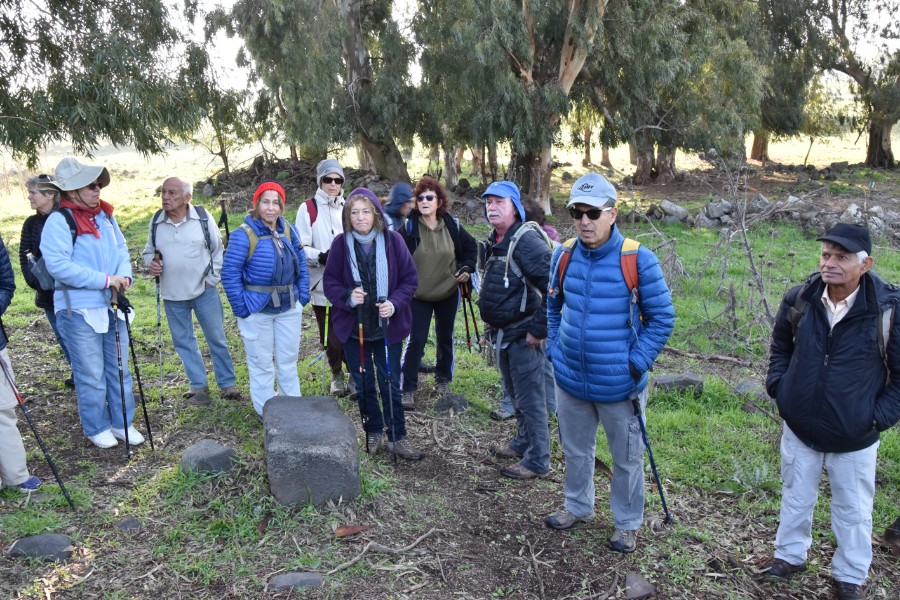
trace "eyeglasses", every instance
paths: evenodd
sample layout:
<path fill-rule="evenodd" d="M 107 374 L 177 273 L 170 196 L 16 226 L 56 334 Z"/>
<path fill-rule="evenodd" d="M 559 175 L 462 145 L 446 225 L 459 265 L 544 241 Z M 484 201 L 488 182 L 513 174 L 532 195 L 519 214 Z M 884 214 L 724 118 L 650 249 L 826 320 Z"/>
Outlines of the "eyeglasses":
<path fill-rule="evenodd" d="M 598 208 L 594 208 L 584 211 L 574 207 L 567 209 L 571 217 L 576 220 L 581 220 L 583 216 L 587 215 L 590 220 L 597 220 L 604 213 L 612 210 L 612 207 Z"/>
<path fill-rule="evenodd" d="M 95 181 L 85 186 L 87 188 L 93 191 L 95 191 L 101 189 L 102 187 L 99 183 Z"/>
<path fill-rule="evenodd" d="M 350 211 L 350 216 L 354 218 L 362 216 L 366 216 L 367 217 L 372 215 L 373 211 L 367 208 L 365 209 L 355 209 Z"/>
<path fill-rule="evenodd" d="M 322 177 L 321 182 L 327 184 L 336 184 L 341 185 L 344 183 L 344 179 L 339 177 Z"/>
<path fill-rule="evenodd" d="M 417 197 L 420 202 L 425 201 L 432 202 L 430 201 L 435 201 L 437 197 L 435 194 L 422 194 Z"/>

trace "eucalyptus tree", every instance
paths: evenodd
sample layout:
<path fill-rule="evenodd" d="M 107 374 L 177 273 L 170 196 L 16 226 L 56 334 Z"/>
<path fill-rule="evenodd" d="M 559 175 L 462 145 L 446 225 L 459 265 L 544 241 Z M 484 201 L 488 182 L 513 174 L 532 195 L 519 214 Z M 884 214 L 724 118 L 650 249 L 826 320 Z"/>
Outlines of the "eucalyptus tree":
<path fill-rule="evenodd" d="M 229 34 L 236 34 L 242 39 L 261 82 L 281 114 L 285 139 L 289 142 L 325 149 L 353 142 L 366 151 L 379 175 L 395 180 L 410 180 L 395 140 L 411 140 L 414 106 L 409 68 L 414 53 L 414 47 L 400 32 L 391 15 L 391 1 L 373 0 L 365 3 L 352 0 L 296 0 L 289 2 L 274 0 L 237 0 L 229 13 L 221 10 L 210 14 L 211 29 L 224 27 Z"/>
<path fill-rule="evenodd" d="M 202 115 L 190 85 L 202 68 L 196 60 L 200 53 L 185 51 L 189 47 L 171 24 L 175 17 L 161 0 L 73 0 L 66 2 L 46 0 L 0 0 L 0 29 L 3 33 L 3 47 L 0 53 L 0 143 L 34 166 L 42 149 L 51 142 L 70 140 L 76 153 L 88 153 L 102 143 L 131 144 L 142 153 L 163 153 L 170 137 L 195 130 Z"/>

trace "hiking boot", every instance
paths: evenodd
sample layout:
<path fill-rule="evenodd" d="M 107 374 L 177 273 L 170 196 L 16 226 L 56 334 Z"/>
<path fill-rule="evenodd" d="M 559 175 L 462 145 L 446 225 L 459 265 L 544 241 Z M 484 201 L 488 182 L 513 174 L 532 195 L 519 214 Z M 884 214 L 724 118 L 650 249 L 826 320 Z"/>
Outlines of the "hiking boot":
<path fill-rule="evenodd" d="M 448 381 L 444 380 L 439 380 L 435 382 L 435 389 L 440 395 L 444 396 L 450 394 L 451 392 Z"/>
<path fill-rule="evenodd" d="M 780 579 L 786 579 L 795 573 L 806 571 L 807 565 L 805 562 L 798 565 L 794 565 L 778 558 L 773 558 L 764 565 L 763 575 Z"/>
<path fill-rule="evenodd" d="M 191 388 L 186 392 L 183 393 L 182 397 L 185 399 L 190 399 L 195 395 L 200 392 L 205 392 L 208 396 L 209 390 L 207 386 L 202 388 Z"/>
<path fill-rule="evenodd" d="M 134 446 L 142 444 L 145 440 L 141 433 L 132 426 L 128 427 L 128 444 Z M 111 428 L 111 432 L 114 437 L 125 442 L 125 430 L 123 429 Z"/>
<path fill-rule="evenodd" d="M 185 404 L 193 406 L 206 406 L 210 405 L 212 401 L 207 388 L 199 389 L 193 390 L 193 393 L 185 399 Z"/>
<path fill-rule="evenodd" d="M 351 398 L 355 398 L 357 394 L 357 390 L 355 380 L 352 376 L 348 378 L 348 383 L 347 387 L 348 391 L 348 396 Z"/>
<path fill-rule="evenodd" d="M 75 388 L 75 384 L 74 377 L 70 375 L 69 377 L 64 380 L 64 385 L 66 388 L 73 389 Z"/>
<path fill-rule="evenodd" d="M 546 477 L 549 473 L 540 474 L 525 467 L 519 462 L 512 465 L 506 466 L 500 469 L 501 474 L 507 477 L 519 480 L 525 480 Z"/>
<path fill-rule="evenodd" d="M 220 395 L 223 399 L 234 400 L 240 400 L 242 397 L 242 393 L 238 387 L 234 386 L 230 386 L 220 390 Z"/>
<path fill-rule="evenodd" d="M 110 430 L 107 430 L 94 435 L 88 436 L 87 437 L 92 443 L 100 448 L 106 449 L 114 447 L 118 445 L 117 441 Z"/>
<path fill-rule="evenodd" d="M 491 419 L 499 421 L 504 421 L 514 417 L 514 413 L 508 411 L 502 408 L 498 408 L 491 411 L 489 415 Z"/>
<path fill-rule="evenodd" d="M 366 433 L 366 452 L 371 456 L 373 456 L 379 452 L 384 442 L 384 437 L 382 433 Z"/>
<path fill-rule="evenodd" d="M 414 391 L 404 391 L 401 395 L 401 402 L 402 406 L 405 411 L 411 411 L 415 410 Z"/>
<path fill-rule="evenodd" d="M 549 515 L 545 520 L 545 524 L 549 527 L 559 530 L 565 530 L 570 528 L 579 523 L 587 523 L 593 521 L 596 514 L 592 511 L 589 515 L 582 517 L 577 516 L 570 512 L 567 508 L 564 507 L 559 510 Z"/>
<path fill-rule="evenodd" d="M 629 553 L 635 551 L 636 547 L 636 530 L 623 530 L 617 529 L 609 539 L 609 546 L 613 551 L 625 553 Z"/>
<path fill-rule="evenodd" d="M 389 441 L 387 443 L 387 448 L 388 452 L 392 453 L 401 458 L 412 461 L 423 459 L 423 454 L 412 446 L 406 437 L 400 439 L 393 442 Z"/>
<path fill-rule="evenodd" d="M 24 492 L 32 492 L 38 490 L 42 484 L 41 480 L 37 477 L 32 475 L 27 479 L 23 482 L 16 485 L 15 487 Z"/>
<path fill-rule="evenodd" d="M 865 597 L 864 590 L 864 586 L 836 580 L 837 579 L 832 579 L 832 584 L 837 600 L 863 600 Z"/>
<path fill-rule="evenodd" d="M 330 386 L 330 394 L 337 396 L 343 396 L 347 394 L 347 388 L 344 379 L 343 372 L 332 374 L 332 380 Z"/>
<path fill-rule="evenodd" d="M 493 445 L 489 447 L 489 452 L 495 457 L 507 459 L 522 459 L 523 454 L 516 451 L 507 445 L 503 446 Z"/>

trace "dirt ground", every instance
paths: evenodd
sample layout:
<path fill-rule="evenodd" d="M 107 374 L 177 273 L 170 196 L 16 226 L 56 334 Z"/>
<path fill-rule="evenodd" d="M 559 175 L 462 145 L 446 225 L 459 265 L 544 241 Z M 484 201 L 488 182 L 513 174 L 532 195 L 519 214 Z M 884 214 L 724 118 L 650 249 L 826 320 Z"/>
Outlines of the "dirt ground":
<path fill-rule="evenodd" d="M 739 499 L 730 494 L 702 494 L 685 483 L 663 480 L 676 525 L 665 525 L 655 486 L 648 483 L 646 520 L 635 555 L 620 555 L 605 549 L 612 530 L 605 476 L 597 474 L 597 518 L 592 524 L 561 533 L 544 527 L 543 518 L 562 504 L 563 465 L 556 449 L 550 478 L 541 481 L 515 482 L 499 476 L 500 462 L 487 451 L 491 444 L 505 443 L 514 425 L 489 421 L 486 427 L 474 426 L 461 416 L 428 412 L 436 397 L 425 384 L 417 399 L 421 409 L 407 417 L 411 440 L 428 453 L 423 462 L 395 464 L 383 456 L 375 459 L 374 472 L 389 474 L 394 484 L 391 492 L 327 510 L 333 521 L 373 526 L 370 530 L 332 545 L 330 568 L 358 557 L 371 541 L 399 552 L 371 552 L 360 560 L 370 566 L 363 575 L 341 577 L 339 583 L 303 593 L 269 592 L 262 586 L 281 567 L 279 557 L 259 558 L 249 566 L 257 584 L 242 576 L 205 582 L 173 572 L 154 548 L 178 525 L 161 513 L 133 533 L 117 530 L 119 515 L 130 512 L 121 502 L 162 469 L 168 469 L 188 445 L 207 436 L 231 445 L 241 445 L 241 435 L 223 425 L 211 425 L 212 431 L 184 425 L 175 407 L 185 382 L 175 379 L 166 382 L 166 401 L 150 410 L 156 433 L 156 453 L 144 449 L 128 464 L 119 450 L 98 450 L 81 436 L 73 390 L 48 389 L 28 382 L 62 381 L 68 373 L 40 359 L 52 334 L 45 320 L 36 314 L 29 326 L 17 332 L 13 361 L 39 431 L 44 432 L 62 474 L 92 489 L 95 505 L 73 520 L 67 533 L 79 541 L 69 568 L 27 564 L 0 555 L 0 597 L 60 598 L 250 598 L 259 597 L 398 598 L 624 598 L 626 573 L 638 573 L 658 587 L 657 599 L 754 598 L 815 599 L 829 597 L 828 568 L 822 568 L 784 585 L 757 580 L 758 569 L 770 554 L 777 514 L 764 522 L 750 519 L 738 506 Z M 695 173 L 684 182 L 633 190 L 642 204 L 667 198 L 677 202 L 697 202 L 725 183 L 714 173 Z M 812 191 L 796 186 L 796 175 L 760 173 L 746 182 L 749 192 L 761 192 L 773 201 Z M 210 494 L 227 498 L 249 493 L 241 484 L 241 476 L 265 468 L 264 463 L 251 459 L 218 483 L 209 483 Z M 900 577 L 897 560 L 877 539 L 872 579 Z M 270 524 L 268 534 L 281 541 L 292 538 L 297 550 L 322 544 L 323 531 L 278 531 Z M 834 207 L 867 199 L 863 184 L 855 184 L 848 193 L 812 192 L 817 200 Z M 701 558 L 690 579 L 672 577 L 666 564 L 677 553 Z M 869 203 L 897 209 L 900 190 L 887 186 L 869 196 Z M 45 463 L 33 451 L 29 461 L 37 475 L 49 483 L 53 479 Z M 154 362 L 156 340 L 136 344 L 140 361 Z M 658 369 L 673 373 L 683 365 L 682 358 L 664 353 Z M 262 439 L 262 428 L 246 410 L 250 436 Z M 814 558 L 827 566 L 832 550 L 819 544 Z M 7 547 L 14 541 L 0 530 L 0 547 Z M 319 351 L 304 344 L 304 362 Z M 23 436 L 31 439 L 24 420 L 19 420 Z M 566 215 L 561 208 L 554 211 L 562 223 Z M 711 369 L 729 369 L 728 364 L 715 363 Z M 204 501 L 192 498 L 200 511 Z M 260 518 L 260 533 L 268 528 Z"/>

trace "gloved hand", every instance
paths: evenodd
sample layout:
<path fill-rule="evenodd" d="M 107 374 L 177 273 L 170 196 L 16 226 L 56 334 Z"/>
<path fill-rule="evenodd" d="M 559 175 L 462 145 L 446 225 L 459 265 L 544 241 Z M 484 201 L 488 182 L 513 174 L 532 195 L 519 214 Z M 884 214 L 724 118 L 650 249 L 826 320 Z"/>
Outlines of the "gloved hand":
<path fill-rule="evenodd" d="M 323 252 L 319 254 L 317 259 L 319 263 L 323 266 L 325 266 L 327 262 L 328 255 L 330 251 L 331 250 L 324 252 Z"/>

